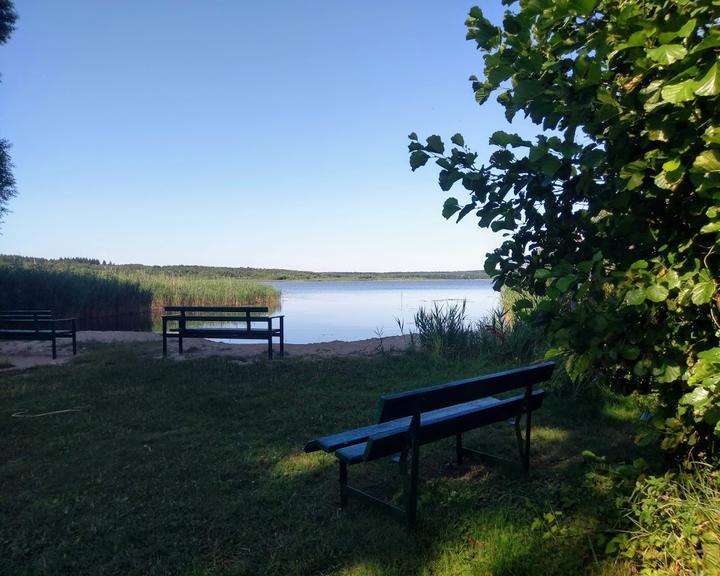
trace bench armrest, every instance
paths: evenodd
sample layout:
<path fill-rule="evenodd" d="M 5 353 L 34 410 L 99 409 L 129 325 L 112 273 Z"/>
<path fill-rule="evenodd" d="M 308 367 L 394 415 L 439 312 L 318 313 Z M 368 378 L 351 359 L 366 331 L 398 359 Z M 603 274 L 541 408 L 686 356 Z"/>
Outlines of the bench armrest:
<path fill-rule="evenodd" d="M 279 318 L 283 318 L 286 316 L 284 315 L 278 315 L 274 316 L 270 316 L 267 318 L 272 319 Z"/>

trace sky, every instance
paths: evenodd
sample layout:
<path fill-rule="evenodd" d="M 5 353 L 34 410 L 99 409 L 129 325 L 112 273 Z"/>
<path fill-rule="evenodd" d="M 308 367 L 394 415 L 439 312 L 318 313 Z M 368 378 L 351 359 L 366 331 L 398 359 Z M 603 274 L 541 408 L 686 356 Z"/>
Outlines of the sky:
<path fill-rule="evenodd" d="M 447 195 L 437 186 L 437 168 L 430 166 L 413 173 L 408 165 L 407 134 L 450 136 L 459 131 L 483 161 L 489 155 L 488 138 L 497 129 L 508 128 L 500 107 L 495 102 L 477 106 L 467 77 L 482 74 L 482 59 L 474 44 L 465 40 L 464 20 L 473 2 L 376 0 L 280 0 L 270 3 L 245 0 L 127 0 L 120 2 L 89 0 L 16 0 L 18 27 L 8 43 L 0 48 L 0 137 L 10 140 L 18 192 L 0 229 L 0 253 L 52 258 L 82 256 L 122 263 L 244 266 L 322 271 L 465 270 L 482 268 L 485 253 L 499 244 L 503 238 L 478 227 L 471 215 L 459 224 L 441 218 L 441 207 Z M 486 15 L 497 23 L 503 18 L 500 0 L 480 0 Z"/>

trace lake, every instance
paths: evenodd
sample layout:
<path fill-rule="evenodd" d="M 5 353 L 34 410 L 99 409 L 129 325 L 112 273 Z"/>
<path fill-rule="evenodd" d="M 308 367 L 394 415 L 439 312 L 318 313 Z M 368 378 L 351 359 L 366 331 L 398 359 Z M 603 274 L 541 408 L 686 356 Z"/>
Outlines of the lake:
<path fill-rule="evenodd" d="M 468 320 L 475 321 L 485 317 L 499 302 L 499 294 L 493 290 L 490 280 L 433 280 L 431 281 L 281 281 L 267 282 L 282 291 L 281 308 L 274 314 L 285 314 L 285 342 L 297 344 L 337 340 L 357 340 L 377 337 L 379 333 L 386 337 L 401 334 L 396 318 L 404 321 L 404 333 L 415 330 L 413 321 L 416 311 L 421 307 L 431 308 L 434 302 L 441 304 L 466 302 L 466 312 Z"/>

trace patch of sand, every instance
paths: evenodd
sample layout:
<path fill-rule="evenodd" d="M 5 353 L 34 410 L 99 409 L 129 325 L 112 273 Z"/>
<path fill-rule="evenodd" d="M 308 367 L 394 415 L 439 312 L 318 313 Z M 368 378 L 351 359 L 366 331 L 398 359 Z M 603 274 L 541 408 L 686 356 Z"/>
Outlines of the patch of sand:
<path fill-rule="evenodd" d="M 0 372 L 7 370 L 22 369 L 43 365 L 59 365 L 73 360 L 83 354 L 84 344 L 89 343 L 111 344 L 118 343 L 157 343 L 159 357 L 162 353 L 162 335 L 150 332 L 116 331 L 81 331 L 77 333 L 78 355 L 73 357 L 70 340 L 60 338 L 57 342 L 57 359 L 53 360 L 51 354 L 51 343 L 47 341 L 0 341 Z M 410 340 L 406 335 L 354 341 L 335 341 L 305 344 L 285 344 L 285 357 L 369 355 L 381 351 L 394 351 L 406 349 Z M 168 357 L 177 360 L 192 359 L 213 356 L 227 356 L 242 360 L 267 358 L 267 344 L 231 344 L 200 339 L 184 339 L 184 355 L 177 354 L 177 341 L 173 338 L 168 341 Z M 275 358 L 278 358 L 279 345 L 274 343 Z"/>

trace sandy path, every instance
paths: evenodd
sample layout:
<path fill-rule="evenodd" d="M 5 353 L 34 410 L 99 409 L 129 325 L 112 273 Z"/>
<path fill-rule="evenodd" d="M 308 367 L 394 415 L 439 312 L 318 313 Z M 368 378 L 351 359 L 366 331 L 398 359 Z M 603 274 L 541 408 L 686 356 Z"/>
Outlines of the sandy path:
<path fill-rule="evenodd" d="M 51 359 L 51 342 L 4 341 L 0 342 L 0 371 L 11 369 L 23 369 L 35 366 L 62 364 L 73 360 L 71 345 L 67 339 L 58 340 L 58 356 L 56 360 Z M 286 357 L 311 356 L 328 356 L 367 355 L 383 350 L 388 351 L 405 349 L 410 341 L 405 335 L 356 341 L 336 341 L 307 344 L 285 344 Z M 262 343 L 240 344 L 229 344 L 201 339 L 184 339 L 185 352 L 181 357 L 177 352 L 177 343 L 174 338 L 168 342 L 169 358 L 180 360 L 214 356 L 226 356 L 242 359 L 267 358 L 267 345 Z M 158 333 L 123 331 L 82 331 L 77 333 L 78 350 L 77 358 L 83 354 L 83 343 L 157 343 L 158 358 L 162 353 L 162 336 Z M 274 349 L 277 354 L 278 345 L 274 344 Z"/>

